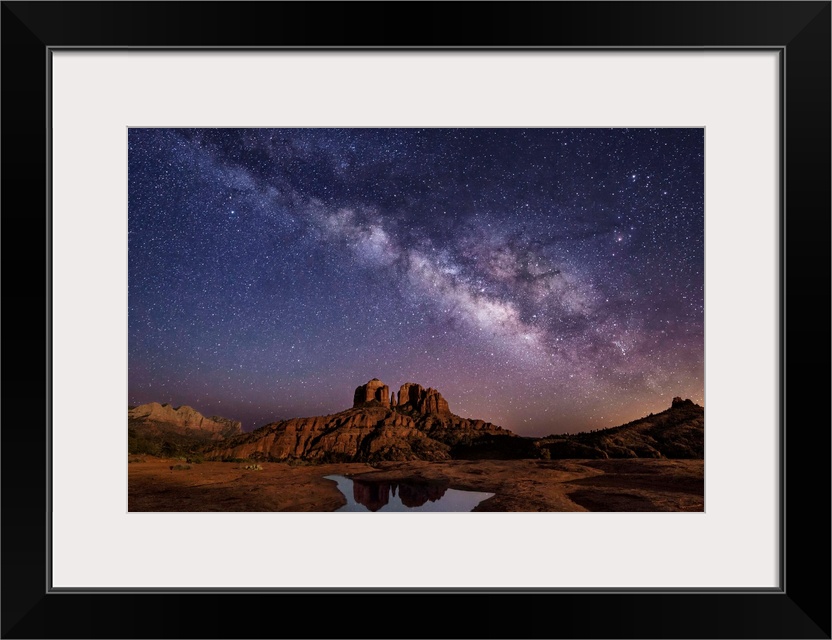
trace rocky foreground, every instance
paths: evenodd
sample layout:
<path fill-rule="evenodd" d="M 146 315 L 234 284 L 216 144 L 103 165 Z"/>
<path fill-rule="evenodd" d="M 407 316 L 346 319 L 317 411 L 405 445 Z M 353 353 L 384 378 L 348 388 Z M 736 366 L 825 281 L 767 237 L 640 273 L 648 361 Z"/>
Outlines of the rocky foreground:
<path fill-rule="evenodd" d="M 704 511 L 704 461 L 640 459 L 600 460 L 472 460 L 384 462 L 373 465 L 362 463 L 319 464 L 297 463 L 247 463 L 209 462 L 189 465 L 151 457 L 140 457 L 128 465 L 128 511 L 335 511 L 347 502 L 328 475 L 345 475 L 356 481 L 388 482 L 392 484 L 407 481 L 431 485 L 441 483 L 455 489 L 495 493 L 492 497 L 478 504 L 473 511 L 535 511 L 540 512 L 595 511 L 641 512 L 646 511 Z"/>

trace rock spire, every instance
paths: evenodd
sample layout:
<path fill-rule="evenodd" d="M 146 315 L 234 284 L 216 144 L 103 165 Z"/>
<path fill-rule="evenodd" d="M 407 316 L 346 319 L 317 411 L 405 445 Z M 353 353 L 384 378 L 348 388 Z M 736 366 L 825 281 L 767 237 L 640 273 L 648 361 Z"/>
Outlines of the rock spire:
<path fill-rule="evenodd" d="M 416 383 L 408 382 L 401 386 L 398 394 L 390 392 L 389 387 L 377 378 L 373 379 L 355 389 L 353 408 L 363 407 L 368 404 L 394 408 L 401 411 L 408 411 L 426 414 L 446 415 L 451 413 L 447 402 L 437 390 L 432 388 L 425 388 Z"/>

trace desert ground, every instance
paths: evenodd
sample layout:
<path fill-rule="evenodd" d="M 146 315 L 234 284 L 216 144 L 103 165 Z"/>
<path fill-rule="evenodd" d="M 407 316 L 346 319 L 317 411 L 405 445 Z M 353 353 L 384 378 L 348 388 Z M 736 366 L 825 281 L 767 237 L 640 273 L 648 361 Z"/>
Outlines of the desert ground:
<path fill-rule="evenodd" d="M 516 511 L 556 512 L 583 511 L 647 512 L 652 511 L 704 511 L 704 460 L 636 459 L 566 460 L 455 460 L 441 462 L 411 461 L 403 462 L 316 464 L 259 462 L 260 470 L 246 469 L 251 464 L 232 462 L 206 462 L 190 465 L 180 460 L 130 455 L 128 467 L 128 507 L 130 512 L 153 511 L 289 511 L 294 512 L 333 511 L 346 504 L 346 500 L 328 475 L 344 475 L 358 480 L 442 482 L 454 489 L 487 492 L 496 494 L 480 503 L 473 511 L 509 512 Z"/>

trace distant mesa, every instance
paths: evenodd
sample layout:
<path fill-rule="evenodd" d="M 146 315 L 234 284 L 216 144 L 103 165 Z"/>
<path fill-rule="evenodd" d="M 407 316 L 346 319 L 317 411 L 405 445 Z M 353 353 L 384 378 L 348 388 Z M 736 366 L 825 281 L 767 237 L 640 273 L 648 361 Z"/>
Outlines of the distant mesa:
<path fill-rule="evenodd" d="M 206 417 L 191 407 L 186 405 L 175 407 L 169 404 L 161 404 L 157 402 L 152 402 L 134 407 L 128 410 L 128 420 L 143 423 L 155 423 L 185 429 L 205 431 L 226 437 L 238 433 L 242 433 L 242 422 L 218 416 Z"/>

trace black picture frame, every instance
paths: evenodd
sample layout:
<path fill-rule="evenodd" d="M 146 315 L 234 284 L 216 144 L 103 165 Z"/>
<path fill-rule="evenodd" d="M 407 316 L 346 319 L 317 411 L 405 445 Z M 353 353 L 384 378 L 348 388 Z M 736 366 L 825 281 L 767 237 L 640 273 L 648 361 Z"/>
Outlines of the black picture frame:
<path fill-rule="evenodd" d="M 4 346 L 2 400 L 2 638 L 325 637 L 830 638 L 830 194 L 830 2 L 749 2 L 296 3 L 292 2 L 2 2 L 2 281 Z M 48 577 L 50 380 L 49 177 L 49 75 L 51 50 L 75 48 L 318 48 L 572 48 L 641 49 L 686 48 L 702 50 L 767 49 L 779 51 L 781 66 L 781 301 L 781 505 L 781 587 L 773 590 L 592 590 L 557 592 L 515 592 L 371 591 L 288 593 L 211 591 L 204 593 L 108 592 L 60 593 L 50 590 Z M 398 617 L 399 625 L 381 624 L 380 610 Z M 301 613 L 311 603 L 321 614 L 310 620 Z"/>

